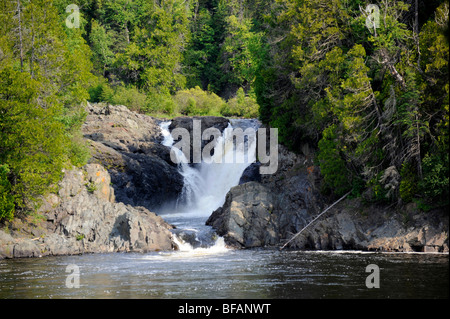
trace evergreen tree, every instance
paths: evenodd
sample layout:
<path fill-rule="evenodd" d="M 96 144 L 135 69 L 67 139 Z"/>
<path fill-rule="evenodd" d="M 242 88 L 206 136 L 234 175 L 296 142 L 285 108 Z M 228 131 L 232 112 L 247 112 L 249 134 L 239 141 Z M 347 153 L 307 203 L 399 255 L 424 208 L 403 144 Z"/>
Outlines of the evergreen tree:
<path fill-rule="evenodd" d="M 88 153 L 81 135 L 80 128 L 85 116 L 82 104 L 88 96 L 86 88 L 91 78 L 90 50 L 83 37 L 83 29 L 70 29 L 65 27 L 64 21 L 66 17 L 58 14 L 58 9 L 51 0 L 15 1 L 2 0 L 0 4 L 2 8 L 0 19 L 0 53 L 1 64 L 0 71 L 0 163 L 2 169 L 2 209 L 1 216 L 10 219 L 13 214 L 10 207 L 13 202 L 15 212 L 25 212 L 30 209 L 40 196 L 52 188 L 61 177 L 63 167 L 70 163 L 81 166 L 87 161 Z"/>

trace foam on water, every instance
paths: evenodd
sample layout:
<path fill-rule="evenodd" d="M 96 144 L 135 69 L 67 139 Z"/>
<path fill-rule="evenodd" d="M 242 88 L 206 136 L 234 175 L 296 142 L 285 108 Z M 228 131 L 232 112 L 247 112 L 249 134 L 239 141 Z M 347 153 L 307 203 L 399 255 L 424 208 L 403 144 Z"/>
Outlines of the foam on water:
<path fill-rule="evenodd" d="M 179 162 L 178 167 L 179 172 L 183 177 L 183 189 L 178 199 L 174 209 L 160 214 L 168 222 L 173 221 L 181 225 L 182 230 L 193 230 L 204 231 L 206 219 L 210 216 L 212 212 L 224 204 L 227 192 L 233 187 L 237 185 L 245 169 L 256 160 L 256 138 L 238 145 L 234 141 L 233 128 L 231 122 L 216 141 L 216 147 L 210 161 L 201 163 L 195 167 L 190 165 L 183 152 L 176 147 L 172 147 L 174 140 L 169 130 L 171 121 L 160 123 L 161 132 L 164 138 L 161 144 L 172 148 Z M 177 257 L 189 257 L 210 255 L 228 251 L 223 238 L 219 237 L 208 247 L 194 247 L 174 233 L 174 242 L 178 245 Z M 257 122 L 245 120 L 232 122 L 237 126 L 252 127 L 256 129 Z M 173 254 L 160 253 L 165 256 Z M 237 158 L 245 160 L 237 162 Z"/>

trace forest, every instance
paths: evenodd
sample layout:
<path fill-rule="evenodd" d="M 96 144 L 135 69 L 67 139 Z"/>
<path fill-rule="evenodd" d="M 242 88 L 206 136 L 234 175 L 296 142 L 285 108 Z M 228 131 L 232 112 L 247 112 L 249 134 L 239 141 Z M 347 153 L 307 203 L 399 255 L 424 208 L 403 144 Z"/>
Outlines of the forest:
<path fill-rule="evenodd" d="M 279 129 L 279 142 L 297 153 L 305 143 L 312 148 L 323 179 L 322 193 L 338 197 L 350 191 L 354 197 L 364 196 L 366 201 L 389 205 L 415 202 L 424 213 L 430 209 L 448 207 L 449 185 L 449 85 L 448 62 L 449 54 L 448 1 L 428 0 L 391 1 L 387 0 L 117 0 L 0 0 L 0 221 L 32 213 L 42 195 L 54 191 L 65 167 L 85 165 L 90 157 L 89 150 L 81 134 L 86 102 L 101 102 L 124 105 L 134 111 L 162 118 L 197 115 L 258 118 L 265 124 Z"/>

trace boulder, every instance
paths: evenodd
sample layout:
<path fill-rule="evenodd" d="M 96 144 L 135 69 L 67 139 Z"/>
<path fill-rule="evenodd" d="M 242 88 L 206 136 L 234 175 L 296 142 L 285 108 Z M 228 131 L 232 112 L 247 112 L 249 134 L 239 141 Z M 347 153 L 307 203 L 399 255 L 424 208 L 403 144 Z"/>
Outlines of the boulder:
<path fill-rule="evenodd" d="M 218 235 L 223 236 L 228 245 L 237 248 L 244 248 L 259 247 L 269 245 L 275 245 L 278 241 L 278 235 L 276 221 L 275 217 L 273 213 L 274 207 L 273 205 L 274 199 L 271 192 L 262 185 L 255 182 L 249 182 L 232 188 L 227 195 L 224 205 L 212 213 L 206 224 L 211 226 L 217 231 Z"/>
<path fill-rule="evenodd" d="M 218 129 L 222 132 L 229 124 L 229 120 L 223 117 L 209 116 L 195 116 L 193 117 L 177 117 L 172 120 L 169 129 L 171 131 L 176 128 L 184 128 L 190 132 L 194 131 L 193 130 L 193 120 L 201 120 L 201 132 L 208 128 L 212 128 L 213 127 Z"/>
<path fill-rule="evenodd" d="M 244 170 L 244 171 L 239 181 L 239 184 L 242 184 L 253 181 L 257 182 L 261 182 L 261 178 L 260 169 L 261 164 L 260 162 L 256 162 L 251 164 Z"/>

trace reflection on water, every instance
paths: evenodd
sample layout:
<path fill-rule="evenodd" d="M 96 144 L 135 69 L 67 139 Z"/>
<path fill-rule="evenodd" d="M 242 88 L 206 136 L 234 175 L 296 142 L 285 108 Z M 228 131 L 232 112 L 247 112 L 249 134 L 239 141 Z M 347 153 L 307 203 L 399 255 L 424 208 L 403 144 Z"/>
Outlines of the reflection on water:
<path fill-rule="evenodd" d="M 264 249 L 254 250 L 229 250 L 224 248 L 213 251 L 200 248 L 192 251 L 166 252 L 143 254 L 128 253 L 51 257 L 32 259 L 0 260 L 0 298 L 275 298 L 449 298 L 448 254 L 426 254 L 343 252 L 319 252 L 285 251 Z M 364 271 L 368 264 L 377 264 L 380 269 L 380 289 L 368 289 L 365 285 L 365 279 L 369 274 Z M 66 288 L 66 266 L 76 264 L 80 270 L 80 288 Z"/>

